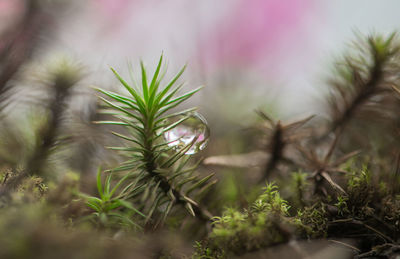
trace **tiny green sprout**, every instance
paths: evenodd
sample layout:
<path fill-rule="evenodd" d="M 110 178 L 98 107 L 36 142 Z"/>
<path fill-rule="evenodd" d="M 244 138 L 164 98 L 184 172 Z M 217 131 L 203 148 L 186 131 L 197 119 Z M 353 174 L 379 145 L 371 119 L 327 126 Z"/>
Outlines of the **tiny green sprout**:
<path fill-rule="evenodd" d="M 337 203 L 334 205 L 338 208 L 339 212 L 339 216 L 340 215 L 344 216 L 342 215 L 348 214 L 350 213 L 347 203 L 348 199 L 347 197 L 341 196 L 339 195 L 337 198 Z"/>
<path fill-rule="evenodd" d="M 141 229 L 141 226 L 134 220 L 132 220 L 132 216 L 137 215 L 146 218 L 144 214 L 137 209 L 129 202 L 120 198 L 119 188 L 123 185 L 127 178 L 121 178 L 112 188 L 112 173 L 109 173 L 106 177 L 104 183 L 102 183 L 101 174 L 101 168 L 99 168 L 97 174 L 97 188 L 99 197 L 91 196 L 83 194 L 80 194 L 86 201 L 87 206 L 94 210 L 89 219 L 93 220 L 97 219 L 101 226 L 108 227 L 114 227 L 118 225 L 136 229 Z"/>
<path fill-rule="evenodd" d="M 278 186 L 274 183 L 268 183 L 263 189 L 264 189 L 264 191 L 262 195 L 253 203 L 252 209 L 259 212 L 264 210 L 271 211 L 275 212 L 279 214 L 287 215 L 290 207 L 287 202 L 286 200 L 282 199 L 278 191 Z"/>

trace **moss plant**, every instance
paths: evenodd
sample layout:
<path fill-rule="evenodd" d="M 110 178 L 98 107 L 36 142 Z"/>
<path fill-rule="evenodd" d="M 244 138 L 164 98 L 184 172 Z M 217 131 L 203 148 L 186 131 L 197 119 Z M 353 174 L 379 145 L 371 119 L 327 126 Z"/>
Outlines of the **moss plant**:
<path fill-rule="evenodd" d="M 213 222 L 213 229 L 204 245 L 197 243 L 197 251 L 194 258 L 229 258 L 233 255 L 240 255 L 252 251 L 266 247 L 286 242 L 291 238 L 291 230 L 296 224 L 294 220 L 288 217 L 288 213 L 289 207 L 286 201 L 282 199 L 278 192 L 275 184 L 271 183 L 264 186 L 264 191 L 248 209 L 241 211 L 232 208 L 226 209 L 221 217 L 214 217 Z"/>
<path fill-rule="evenodd" d="M 168 83 L 164 86 L 161 85 L 165 72 L 161 72 L 163 56 L 161 56 L 153 76 L 148 80 L 147 71 L 141 61 L 141 88 L 130 86 L 113 68 L 112 71 L 126 90 L 130 93 L 128 97 L 104 90 L 98 89 L 101 93 L 109 97 L 111 101 L 101 97 L 104 102 L 112 109 L 106 112 L 111 114 L 118 120 L 114 121 L 101 121 L 96 123 L 124 126 L 129 135 L 113 132 L 113 134 L 129 142 L 129 147 L 112 147 L 124 154 L 128 159 L 120 166 L 111 170 L 112 172 L 125 171 L 124 175 L 121 180 L 124 187 L 119 194 L 119 200 L 132 200 L 140 203 L 141 208 L 146 214 L 146 223 L 150 222 L 154 225 L 162 223 L 170 212 L 174 205 L 180 205 L 186 208 L 190 214 L 206 222 L 212 218 L 211 214 L 195 200 L 189 197 L 189 194 L 205 186 L 212 175 L 201 177 L 192 174 L 197 167 L 189 164 L 190 157 L 187 153 L 199 140 L 200 136 L 196 136 L 187 144 L 174 152 L 174 146 L 171 147 L 171 140 L 163 140 L 163 134 L 179 126 L 191 117 L 195 108 L 173 113 L 167 114 L 171 110 L 200 90 L 201 87 L 179 96 L 177 94 L 182 85 L 174 86 L 184 71 L 185 67 Z M 178 120 L 168 123 L 168 118 L 180 116 Z"/>
<path fill-rule="evenodd" d="M 80 194 L 86 201 L 86 204 L 95 212 L 90 214 L 86 219 L 90 220 L 99 227 L 104 228 L 116 228 L 133 229 L 135 230 L 142 229 L 140 225 L 132 219 L 135 214 L 145 218 L 146 216 L 135 208 L 131 203 L 123 199 L 119 198 L 121 194 L 121 190 L 119 188 L 124 182 L 125 178 L 120 179 L 114 186 L 111 186 L 112 174 L 108 174 L 103 185 L 101 179 L 101 171 L 99 168 L 97 175 L 97 189 L 99 197 Z"/>

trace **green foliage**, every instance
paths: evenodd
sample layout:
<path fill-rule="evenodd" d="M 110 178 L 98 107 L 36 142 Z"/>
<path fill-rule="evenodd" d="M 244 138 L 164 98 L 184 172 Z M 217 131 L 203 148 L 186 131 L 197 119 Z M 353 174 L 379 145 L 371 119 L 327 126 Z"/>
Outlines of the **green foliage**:
<path fill-rule="evenodd" d="M 183 205 L 192 215 L 206 221 L 211 218 L 211 214 L 190 197 L 188 195 L 206 186 L 212 175 L 201 177 L 193 174 L 197 165 L 190 165 L 189 156 L 184 154 L 196 143 L 197 138 L 176 152 L 172 152 L 173 147 L 168 146 L 168 142 L 164 141 L 162 137 L 165 132 L 178 126 L 187 119 L 195 108 L 166 115 L 171 110 L 200 90 L 201 87 L 188 92 L 179 96 L 176 96 L 182 85 L 175 86 L 175 84 L 185 70 L 184 66 L 173 79 L 162 88 L 161 84 L 165 71 L 161 72 L 163 56 L 161 56 L 153 76 L 148 81 L 148 74 L 142 61 L 140 65 L 142 78 L 141 87 L 131 87 L 113 68 L 112 71 L 126 90 L 130 93 L 129 97 L 105 90 L 97 89 L 112 100 L 101 98 L 110 109 L 105 113 L 112 114 L 118 121 L 100 121 L 96 123 L 115 125 L 120 125 L 124 127 L 128 135 L 115 132 L 113 134 L 130 143 L 127 147 L 111 147 L 125 155 L 129 159 L 111 171 L 116 172 L 121 171 L 125 172 L 124 178 L 129 179 L 129 183 L 122 192 L 120 200 L 132 200 L 145 205 L 141 208 L 147 213 L 146 222 L 157 225 L 163 222 L 175 204 Z M 167 119 L 176 115 L 182 115 L 181 119 L 171 124 L 167 124 Z"/>
<path fill-rule="evenodd" d="M 106 178 L 104 184 L 101 181 L 101 171 L 99 168 L 97 175 L 97 189 L 100 198 L 88 195 L 80 194 L 86 201 L 86 203 L 94 212 L 87 218 L 93 221 L 101 227 L 106 227 L 110 228 L 123 227 L 127 229 L 141 229 L 141 226 L 132 219 L 135 214 L 146 218 L 146 216 L 135 208 L 130 202 L 120 198 L 122 194 L 121 190 L 119 189 L 127 178 L 123 176 L 112 188 L 112 173 L 109 173 Z"/>
<path fill-rule="evenodd" d="M 311 238 L 349 238 L 353 236 L 364 236 L 360 243 L 361 247 L 365 246 L 370 248 L 374 246 L 378 246 L 385 242 L 394 242 L 399 234 L 399 229 L 392 224 L 399 218 L 394 215 L 400 213 L 398 197 L 391 195 L 389 191 L 380 187 L 379 178 L 384 176 L 382 175 L 378 176 L 373 182 L 370 172 L 365 165 L 360 169 L 355 169 L 349 173 L 347 183 L 345 187 L 347 195 L 338 195 L 336 199 L 320 199 L 315 205 L 306 207 L 298 212 L 299 227 L 300 233 Z"/>
<path fill-rule="evenodd" d="M 360 210 L 364 210 L 369 206 L 373 199 L 373 196 L 376 195 L 376 197 L 382 197 L 380 190 L 382 189 L 372 183 L 371 174 L 365 165 L 360 171 L 356 171 L 352 172 L 348 179 L 347 189 L 348 195 L 348 202 L 351 207 L 352 214 L 357 214 Z"/>
<path fill-rule="evenodd" d="M 307 180 L 307 173 L 305 173 L 301 171 L 298 172 L 293 172 L 291 175 L 291 190 L 293 190 L 294 194 L 294 201 L 293 201 L 297 206 L 295 207 L 300 208 L 304 207 L 304 202 L 305 198 L 304 195 L 307 191 L 307 187 L 311 184 Z"/>
<path fill-rule="evenodd" d="M 256 213 L 265 212 L 270 212 L 278 214 L 287 215 L 288 215 L 289 205 L 288 207 L 287 201 L 281 198 L 281 197 L 278 191 L 278 187 L 273 183 L 269 183 L 263 188 L 264 192 L 262 195 L 259 196 L 259 197 L 253 204 L 251 208 L 252 212 Z"/>
<path fill-rule="evenodd" d="M 233 254 L 239 255 L 251 251 L 287 241 L 290 235 L 287 229 L 295 226 L 295 222 L 287 217 L 289 207 L 286 201 L 281 198 L 274 183 L 269 183 L 264 189 L 264 191 L 252 205 L 249 209 L 242 212 L 232 208 L 226 209 L 221 217 L 214 217 L 213 228 L 205 245 L 197 244 L 197 250 L 195 258 L 228 258 Z"/>
<path fill-rule="evenodd" d="M 349 212 L 347 202 L 348 198 L 343 196 L 338 196 L 337 199 L 337 203 L 333 204 L 338 208 L 338 214 L 344 216 L 342 215 L 349 214 Z"/>
<path fill-rule="evenodd" d="M 297 218 L 298 228 L 299 233 L 309 238 L 321 238 L 327 236 L 328 222 L 328 218 L 327 205 L 323 203 L 319 202 L 312 206 L 306 207 L 302 210 L 299 210 L 296 217 Z"/>

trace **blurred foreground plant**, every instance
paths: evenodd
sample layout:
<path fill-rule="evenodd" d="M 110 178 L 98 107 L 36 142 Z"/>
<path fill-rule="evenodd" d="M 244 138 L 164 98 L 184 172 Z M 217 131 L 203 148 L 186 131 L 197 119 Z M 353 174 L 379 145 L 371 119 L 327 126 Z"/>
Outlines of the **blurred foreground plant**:
<path fill-rule="evenodd" d="M 60 58 L 53 64 L 45 69 L 45 80 L 41 82 L 46 89 L 45 95 L 48 94 L 41 104 L 45 108 L 43 117 L 36 117 L 30 118 L 32 123 L 33 119 L 45 121 L 40 124 L 38 129 L 29 129 L 35 132 L 35 139 L 33 144 L 29 143 L 32 147 L 24 162 L 20 157 L 12 162 L 13 172 L 12 176 L 0 188 L 0 195 L 4 195 L 17 188 L 23 179 L 31 175 L 37 175 L 42 177 L 49 176 L 45 174 L 46 170 L 45 166 L 54 151 L 61 143 L 60 138 L 67 111 L 67 104 L 70 99 L 73 86 L 80 80 L 81 76 L 80 67 L 69 60 L 65 58 Z M 15 140 L 10 142 L 9 146 L 3 146 L 3 148 L 12 148 L 13 145 L 17 145 L 20 148 L 25 150 L 28 145 L 28 140 L 21 145 L 17 143 L 22 141 L 20 135 L 16 135 L 15 131 L 10 131 L 3 137 L 8 138 L 12 138 Z"/>

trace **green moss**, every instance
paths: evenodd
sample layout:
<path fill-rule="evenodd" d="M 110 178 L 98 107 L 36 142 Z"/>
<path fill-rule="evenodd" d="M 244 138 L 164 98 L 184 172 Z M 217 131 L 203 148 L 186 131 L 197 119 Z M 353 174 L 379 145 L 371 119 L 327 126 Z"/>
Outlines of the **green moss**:
<path fill-rule="evenodd" d="M 377 175 L 373 178 L 366 166 L 362 166 L 361 170 L 353 169 L 347 177 L 347 182 L 345 188 L 347 194 L 337 195 L 336 199 L 320 198 L 318 202 L 299 211 L 297 217 L 299 234 L 311 238 L 352 238 L 360 236 L 359 242 L 358 246 L 364 251 L 370 251 L 373 247 L 381 245 L 388 242 L 393 242 L 399 237 L 400 203 L 399 196 L 391 195 L 392 192 L 387 184 L 383 185 L 380 179 L 383 175 Z"/>
<path fill-rule="evenodd" d="M 221 217 L 215 217 L 213 223 L 213 229 L 206 243 L 201 245 L 197 244 L 196 258 L 210 258 L 206 256 L 216 256 L 211 258 L 228 258 L 229 254 L 234 254 L 238 255 L 272 245 L 281 243 L 287 241 L 289 236 L 287 228 L 294 227 L 296 224 L 293 219 L 287 217 L 289 207 L 287 203 L 280 195 L 275 184 L 271 183 L 264 187 L 264 191 L 250 207 L 242 212 L 232 208 L 226 209 Z"/>
<path fill-rule="evenodd" d="M 299 210 L 297 216 L 296 216 L 299 235 L 304 236 L 308 238 L 319 238 L 326 237 L 327 235 L 329 216 L 327 210 L 327 205 L 321 202 L 319 202 L 312 206 L 306 207 L 302 210 Z"/>

